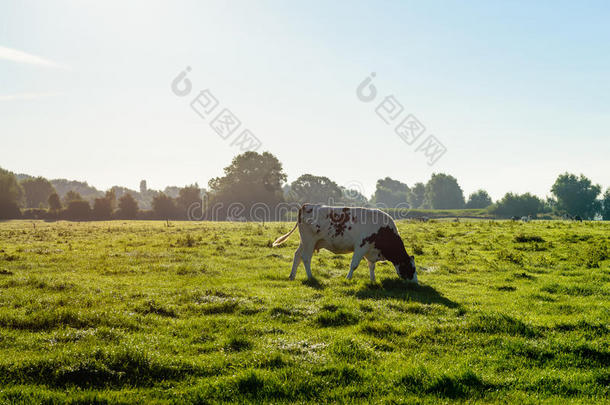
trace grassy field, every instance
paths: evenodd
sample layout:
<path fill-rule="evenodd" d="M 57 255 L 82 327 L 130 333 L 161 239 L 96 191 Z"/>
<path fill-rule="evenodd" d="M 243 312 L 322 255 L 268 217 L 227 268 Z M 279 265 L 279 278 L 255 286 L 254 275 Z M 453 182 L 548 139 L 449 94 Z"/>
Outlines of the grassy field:
<path fill-rule="evenodd" d="M 377 265 L 377 284 L 369 284 L 366 263 L 361 263 L 352 281 L 345 281 L 351 255 L 336 256 L 324 251 L 314 256 L 312 267 L 316 280 L 307 283 L 302 266 L 294 282 L 287 281 L 298 234 L 279 248 L 270 248 L 272 240 L 290 229 L 290 223 L 252 224 L 178 222 L 131 222 L 55 223 L 13 221 L 0 223 L 0 403 L 90 403 L 343 402 L 436 403 L 440 402 L 607 403 L 610 392 L 610 352 L 608 334 L 610 326 L 610 224 L 553 222 L 402 222 L 398 224 L 409 253 L 416 255 L 420 286 L 403 284 L 389 264 Z"/>

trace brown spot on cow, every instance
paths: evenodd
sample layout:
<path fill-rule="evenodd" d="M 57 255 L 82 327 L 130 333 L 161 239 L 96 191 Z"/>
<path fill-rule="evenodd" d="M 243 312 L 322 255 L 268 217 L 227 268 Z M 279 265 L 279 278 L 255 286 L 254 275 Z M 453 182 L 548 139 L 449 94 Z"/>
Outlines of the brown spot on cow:
<path fill-rule="evenodd" d="M 330 217 L 331 225 L 335 231 L 334 237 L 343 236 L 345 231 L 347 227 L 346 223 L 350 220 L 350 216 L 349 209 L 344 208 L 341 213 L 334 213 L 332 210 L 330 213 Z"/>

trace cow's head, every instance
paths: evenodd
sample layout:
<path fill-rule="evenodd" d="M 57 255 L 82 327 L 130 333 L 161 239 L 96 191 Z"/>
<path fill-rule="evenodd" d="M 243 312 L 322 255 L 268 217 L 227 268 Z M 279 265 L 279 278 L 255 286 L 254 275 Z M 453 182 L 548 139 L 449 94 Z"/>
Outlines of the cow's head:
<path fill-rule="evenodd" d="M 397 272 L 400 277 L 406 280 L 411 282 L 418 283 L 416 265 L 415 267 L 414 256 L 407 256 L 407 260 L 400 262 L 395 266 Z"/>

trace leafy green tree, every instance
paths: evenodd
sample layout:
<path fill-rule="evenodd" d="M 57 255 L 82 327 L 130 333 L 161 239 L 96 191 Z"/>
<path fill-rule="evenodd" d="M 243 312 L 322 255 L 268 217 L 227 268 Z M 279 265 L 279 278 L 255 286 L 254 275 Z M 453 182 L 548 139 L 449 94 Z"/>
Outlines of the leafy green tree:
<path fill-rule="evenodd" d="M 94 187 L 90 186 L 85 182 L 76 181 L 72 180 L 71 181 L 64 179 L 54 179 L 49 181 L 53 186 L 60 197 L 65 200 L 65 195 L 71 190 L 76 192 L 80 194 L 82 198 L 90 201 L 96 198 L 105 196 L 103 192 L 98 190 Z"/>
<path fill-rule="evenodd" d="M 62 207 L 62 205 L 59 197 L 57 193 L 55 192 L 50 195 L 49 194 L 48 201 L 47 201 L 49 208 L 49 210 L 53 215 L 57 216 Z"/>
<path fill-rule="evenodd" d="M 72 190 L 69 190 L 65 195 L 63 199 L 65 204 L 63 205 L 68 206 L 70 202 L 83 200 L 82 196 L 77 192 Z"/>
<path fill-rule="evenodd" d="M 463 208 L 465 204 L 464 199 L 463 192 L 458 183 L 456 177 L 442 173 L 437 174 L 433 174 L 426 185 L 425 196 L 425 204 L 431 208 L 436 209 L 456 209 Z"/>
<path fill-rule="evenodd" d="M 135 219 L 137 215 L 138 209 L 138 204 L 131 194 L 128 193 L 121 196 L 118 202 L 118 207 L 117 216 L 122 219 Z"/>
<path fill-rule="evenodd" d="M 22 180 L 20 184 L 24 191 L 26 207 L 29 208 L 37 208 L 41 206 L 47 206 L 49 196 L 55 192 L 55 190 L 51 183 L 45 177 L 37 177 L 35 178 L 30 178 Z"/>
<path fill-rule="evenodd" d="M 110 207 L 111 213 L 116 207 L 117 195 L 116 190 L 114 187 L 105 192 L 105 197 L 103 197 L 107 200 Z"/>
<path fill-rule="evenodd" d="M 604 194 L 602 199 L 601 202 L 601 213 L 603 220 L 610 220 L 610 188 L 608 188 Z"/>
<path fill-rule="evenodd" d="M 186 218 L 188 213 L 189 207 L 196 203 L 201 204 L 202 200 L 202 191 L 197 183 L 183 187 L 179 190 L 178 195 L 176 199 L 176 205 L 181 214 L 183 218 Z"/>
<path fill-rule="evenodd" d="M 543 212 L 549 212 L 557 211 L 557 200 L 552 197 L 547 196 L 546 200 L 544 202 L 544 208 Z"/>
<path fill-rule="evenodd" d="M 161 219 L 175 219 L 177 212 L 176 206 L 174 200 L 163 193 L 160 193 L 153 198 L 152 204 L 152 208 L 156 218 Z"/>
<path fill-rule="evenodd" d="M 252 213 L 254 208 L 266 209 L 270 215 L 275 216 L 277 204 L 283 202 L 282 185 L 286 180 L 286 175 L 279 160 L 272 154 L 268 152 L 259 153 L 250 151 L 236 156 L 224 170 L 224 176 L 211 179 L 209 183 L 211 200 L 210 209 L 215 210 L 209 214 L 217 218 L 223 218 L 234 213 L 227 212 L 227 208 L 239 205 L 242 209 L 242 215 L 248 217 Z M 259 212 L 256 217 L 261 217 Z"/>
<path fill-rule="evenodd" d="M 408 202 L 411 208 L 415 209 L 419 208 L 423 205 L 425 198 L 425 186 L 423 183 L 419 182 L 414 184 L 410 191 L 408 195 Z"/>
<path fill-rule="evenodd" d="M 339 201 L 342 205 L 351 206 L 365 207 L 369 205 L 369 201 L 359 190 L 355 189 L 348 189 L 344 187 L 340 186 L 340 191 L 341 189 L 342 196 Z"/>
<path fill-rule="evenodd" d="M 309 174 L 304 174 L 291 183 L 290 188 L 290 194 L 293 200 L 300 203 L 312 203 L 337 204 L 342 199 L 342 192 L 340 187 L 335 182 L 324 176 L 317 176 Z"/>
<path fill-rule="evenodd" d="M 405 183 L 386 177 L 386 178 L 377 180 L 376 189 L 372 199 L 375 204 L 392 208 L 399 207 L 399 204 L 407 204 L 407 197 L 409 193 L 409 188 Z"/>
<path fill-rule="evenodd" d="M 557 208 L 559 212 L 564 212 L 572 216 L 579 216 L 583 218 L 593 218 L 600 207 L 597 198 L 601 191 L 600 185 L 593 185 L 590 179 L 581 174 L 580 177 L 566 172 L 558 177 L 551 189 L 557 200 Z"/>
<path fill-rule="evenodd" d="M 62 215 L 67 219 L 72 220 L 90 220 L 92 215 L 91 214 L 91 208 L 88 202 L 84 200 L 80 199 L 81 200 L 73 200 L 68 203 L 67 208 L 63 211 Z"/>
<path fill-rule="evenodd" d="M 491 205 L 492 205 L 493 201 L 489 195 L 485 190 L 480 189 L 470 195 L 467 202 L 465 206 L 467 208 L 486 208 Z"/>
<path fill-rule="evenodd" d="M 23 190 L 17 180 L 15 174 L 4 169 L 0 168 L 0 219 L 20 218 L 21 214 L 19 208 L 19 204 L 23 197 Z"/>
<path fill-rule="evenodd" d="M 110 219 L 113 211 L 112 206 L 112 199 L 107 197 L 102 198 L 95 198 L 92 213 L 92 217 L 97 220 L 106 220 Z"/>
<path fill-rule="evenodd" d="M 491 213 L 504 218 L 529 216 L 535 217 L 538 213 L 543 212 L 545 204 L 543 200 L 534 195 L 527 193 L 520 195 L 512 193 L 504 194 L 506 195 L 489 209 Z"/>
<path fill-rule="evenodd" d="M 179 195 L 180 188 L 176 186 L 166 186 L 164 190 L 163 191 L 164 194 L 171 198 L 177 198 Z"/>

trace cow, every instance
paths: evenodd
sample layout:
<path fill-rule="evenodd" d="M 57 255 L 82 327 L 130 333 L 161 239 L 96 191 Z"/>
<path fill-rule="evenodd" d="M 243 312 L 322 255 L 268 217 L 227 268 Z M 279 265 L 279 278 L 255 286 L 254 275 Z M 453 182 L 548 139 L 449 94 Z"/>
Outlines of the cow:
<path fill-rule="evenodd" d="M 289 278 L 294 279 L 299 265 L 302 260 L 309 280 L 313 277 L 311 271 L 311 261 L 313 254 L 323 248 L 337 254 L 353 252 L 350 268 L 346 278 L 351 279 L 355 270 L 363 258 L 367 258 L 371 282 L 375 282 L 375 263 L 379 261 L 390 261 L 394 266 L 399 277 L 418 284 L 416 267 L 413 256 L 409 256 L 392 218 L 387 214 L 377 209 L 372 209 L 356 207 L 337 207 L 314 204 L 304 204 L 298 211 L 297 222 L 291 231 L 275 240 L 272 246 L 277 246 L 283 243 L 294 231 L 298 227 L 301 240 L 300 244 L 294 255 L 292 269 Z"/>

